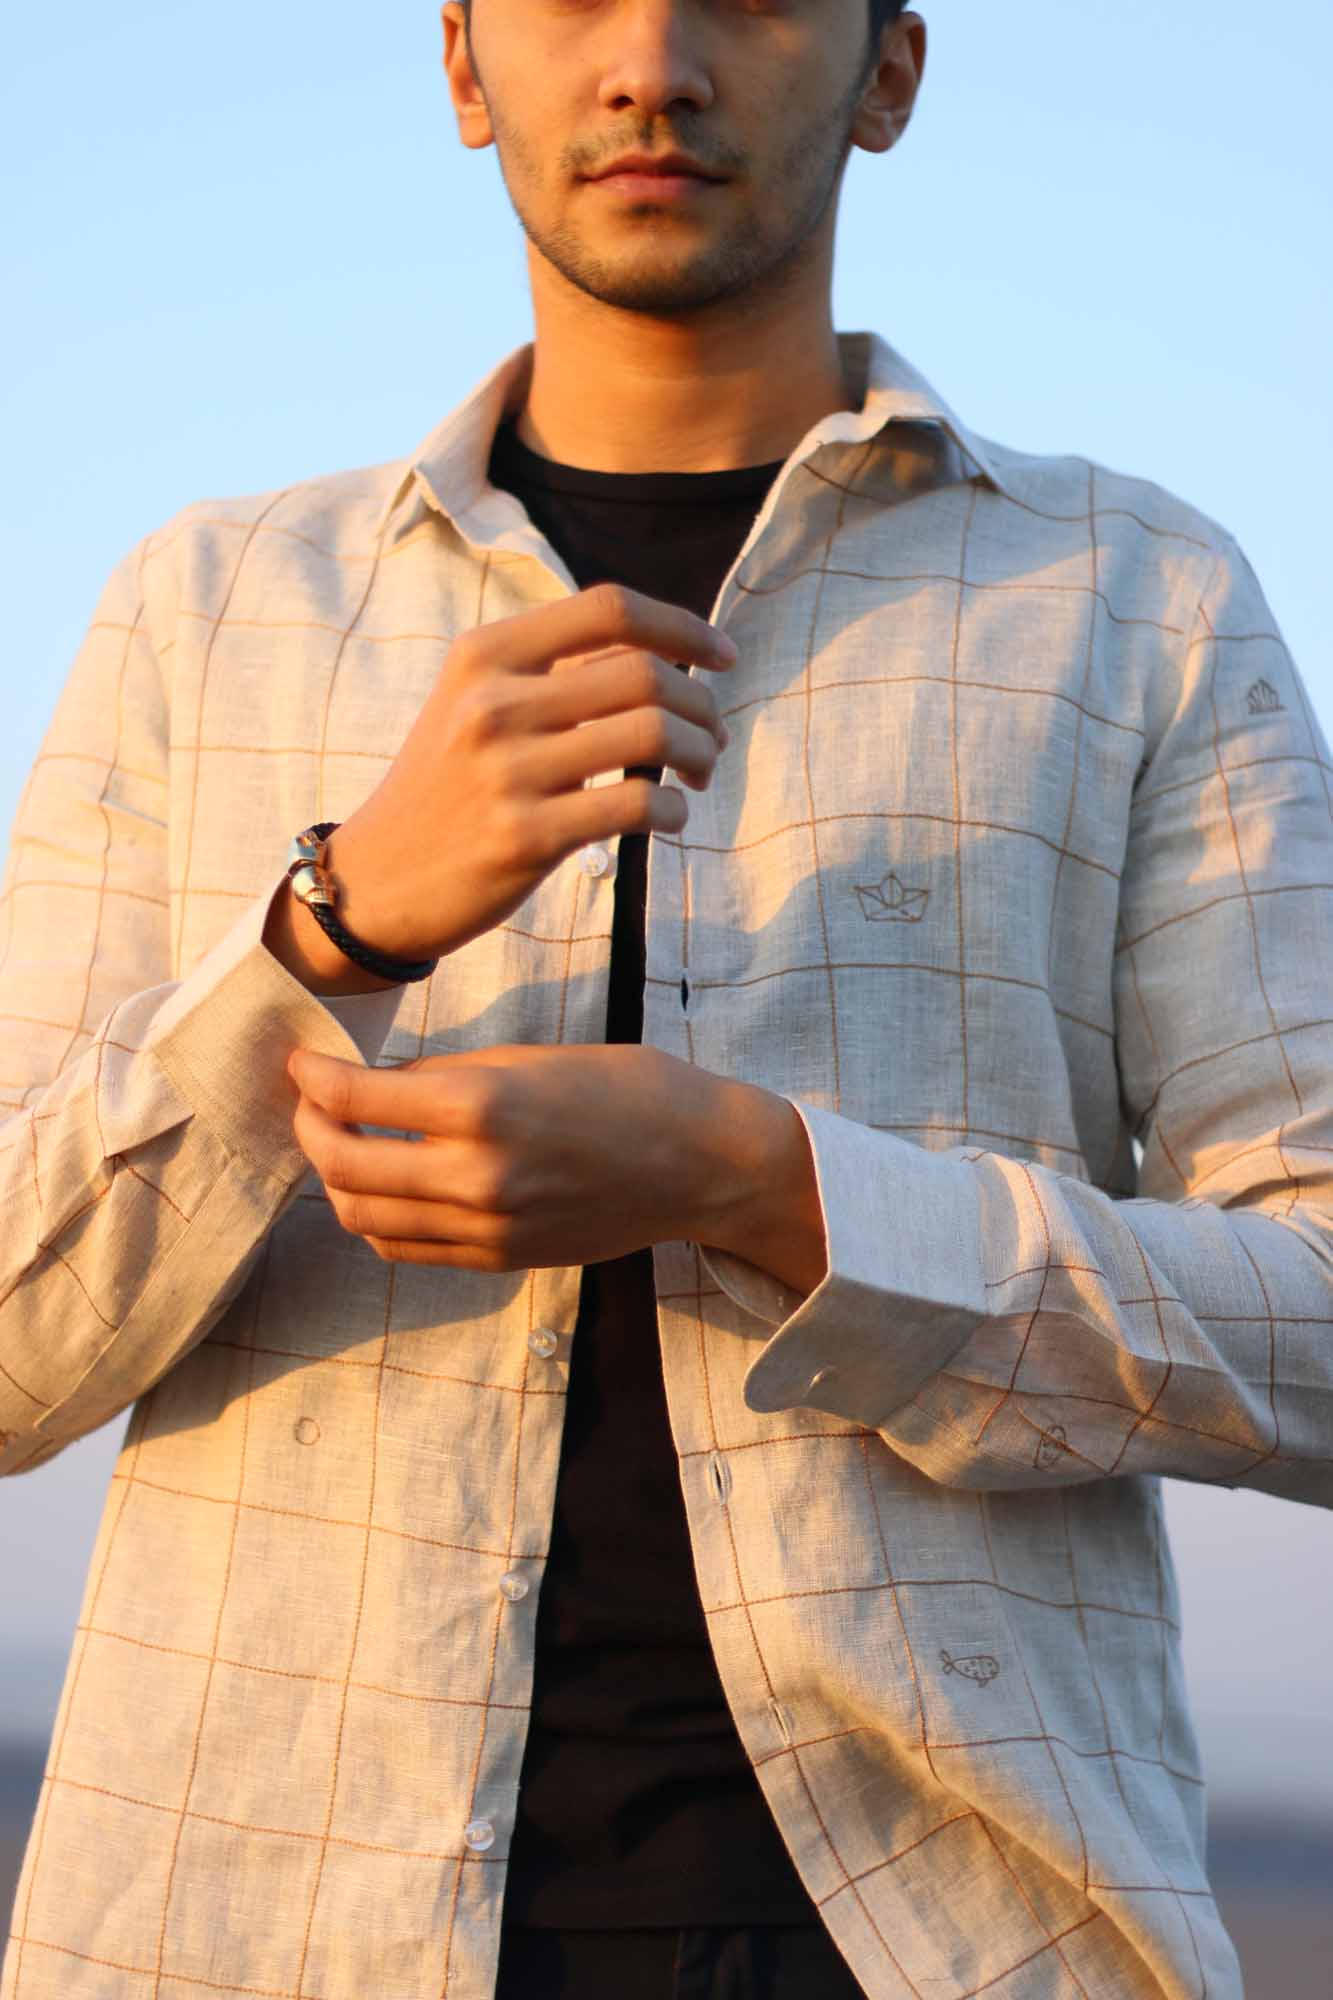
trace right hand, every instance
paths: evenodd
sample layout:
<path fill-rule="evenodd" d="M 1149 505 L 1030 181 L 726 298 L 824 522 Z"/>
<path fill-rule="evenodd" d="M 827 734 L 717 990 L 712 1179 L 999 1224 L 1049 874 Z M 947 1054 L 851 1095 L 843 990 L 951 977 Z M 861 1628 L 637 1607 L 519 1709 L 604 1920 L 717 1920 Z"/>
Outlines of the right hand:
<path fill-rule="evenodd" d="M 630 832 L 680 832 L 689 815 L 685 794 L 641 775 L 589 790 L 583 781 L 607 770 L 640 766 L 669 768 L 697 791 L 707 787 L 726 734 L 712 689 L 669 663 L 676 660 L 722 671 L 734 663 L 717 649 L 717 630 L 690 610 L 605 582 L 557 602 L 473 629 L 453 641 L 440 675 L 390 768 L 373 793 L 329 838 L 326 862 L 339 887 L 338 915 L 352 935 L 381 950 L 411 960 L 446 956 L 510 916 L 547 874 L 583 845 Z"/>

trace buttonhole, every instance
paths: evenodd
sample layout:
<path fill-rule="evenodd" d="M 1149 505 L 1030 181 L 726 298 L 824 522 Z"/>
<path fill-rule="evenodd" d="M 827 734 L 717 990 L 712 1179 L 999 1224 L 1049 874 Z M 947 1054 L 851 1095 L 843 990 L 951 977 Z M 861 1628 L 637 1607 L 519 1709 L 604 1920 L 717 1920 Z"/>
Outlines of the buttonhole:
<path fill-rule="evenodd" d="M 687 1009 L 689 1002 L 689 989 L 687 977 L 682 976 L 681 983 L 681 1003 L 683 1009 Z"/>

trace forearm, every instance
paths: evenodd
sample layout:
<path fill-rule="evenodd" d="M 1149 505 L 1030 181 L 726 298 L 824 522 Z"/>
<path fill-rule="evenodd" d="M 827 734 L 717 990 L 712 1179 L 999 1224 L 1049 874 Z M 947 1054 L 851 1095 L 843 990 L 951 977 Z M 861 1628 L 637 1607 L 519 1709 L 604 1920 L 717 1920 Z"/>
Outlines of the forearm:
<path fill-rule="evenodd" d="M 274 897 L 263 935 L 265 949 L 315 997 L 343 997 L 387 990 L 393 983 L 376 977 L 346 957 L 330 940 L 311 911 L 286 888 Z M 353 935 L 357 935 L 345 908 L 341 912 Z"/>
<path fill-rule="evenodd" d="M 248 1278 L 265 1234 L 290 1196 L 278 1184 L 243 1174 L 209 1130 L 193 1118 L 109 1159 L 87 1162 L 85 1203 L 66 1220 L 67 1194 L 80 1164 L 70 1153 L 96 1126 L 76 1094 L 61 1104 L 44 1143 L 65 1147 L 60 1176 L 65 1186 L 52 1188 L 54 1221 L 35 1243 L 45 1216 L 23 1217 L 26 1242 L 6 1245 L 0 1318 L 0 1478 L 30 1470 L 122 1412 L 209 1332 Z M 6 1173 L 3 1190 L 25 1206 L 26 1189 L 11 1187 Z"/>
<path fill-rule="evenodd" d="M 697 1240 L 740 1257 L 772 1275 L 803 1298 L 816 1289 L 828 1269 L 827 1245 L 813 1157 L 803 1122 L 791 1104 L 781 1096 L 752 1084 L 727 1082 L 719 1123 L 727 1157 L 723 1174 L 710 1173 L 710 1184 L 724 1193 L 692 1236 Z"/>
<path fill-rule="evenodd" d="M 1310 1159 L 1309 1201 L 1283 1220 L 1257 1207 L 1114 1198 L 1071 1177 L 991 1153 L 974 1163 L 982 1193 L 988 1311 L 976 1332 L 910 1400 L 882 1420 L 885 1439 L 931 1476 L 958 1485 L 1039 1485 L 1141 1474 L 1241 1484 L 1327 1506 L 1333 1503 L 1333 1370 L 1326 1335 L 1333 1298 L 1326 1198 Z"/>
<path fill-rule="evenodd" d="M 814 1297 L 782 1300 L 711 1257 L 707 1237 L 697 1237 L 722 1288 L 773 1329 L 746 1375 L 746 1404 L 759 1411 L 814 1407 L 875 1429 L 923 1474 L 949 1486 L 1002 1489 L 1148 1473 L 1240 1484 L 1322 1505 L 1333 1505 L 1333 1367 L 1327 1341 L 1333 1294 L 1333 1207 L 1324 1155 L 1305 1145 L 1289 1120 L 1283 1150 L 1304 1198 L 1280 1218 L 1253 1200 L 1254 1151 L 1242 1146 L 1227 1181 L 1215 1176 L 1219 1201 L 1118 1200 L 1070 1175 L 972 1148 L 933 1153 L 804 1103 L 828 1234 L 828 1270 Z M 781 1219 L 715 1243 L 782 1279 L 784 1259 L 772 1253 Z M 769 1208 L 800 1232 L 801 1199 Z"/>
<path fill-rule="evenodd" d="M 244 1167 L 149 1046 L 156 1025 L 183 986 L 161 985 L 128 997 L 106 1015 L 89 1048 L 48 1083 L 29 1108 L 6 1120 L 0 1156 L 0 1193 L 7 1217 L 0 1266 L 0 1476 L 29 1469 L 122 1410 L 204 1334 L 246 1276 L 255 1250 L 294 1185 Z M 40 1076 L 41 1047 L 35 1037 L 18 1051 L 23 1067 Z M 262 1067 L 247 1047 L 234 1065 Z"/>
<path fill-rule="evenodd" d="M 180 982 L 147 985 L 109 1011 L 88 1047 L 7 1123 L 0 1147 L 0 1188 L 9 1218 L 0 1263 L 0 1474 L 22 1470 L 116 1414 L 204 1335 L 245 1274 L 248 1260 L 308 1169 L 290 1128 L 296 1095 L 284 1067 L 294 1047 L 315 1047 L 349 1060 L 371 1061 L 383 1040 L 397 995 L 316 1002 L 259 947 L 268 910 L 257 903 Z M 40 1083 L 44 1045 L 35 1029 L 10 1048 L 16 1075 Z M 24 997 L 13 980 L 0 993 Z"/>

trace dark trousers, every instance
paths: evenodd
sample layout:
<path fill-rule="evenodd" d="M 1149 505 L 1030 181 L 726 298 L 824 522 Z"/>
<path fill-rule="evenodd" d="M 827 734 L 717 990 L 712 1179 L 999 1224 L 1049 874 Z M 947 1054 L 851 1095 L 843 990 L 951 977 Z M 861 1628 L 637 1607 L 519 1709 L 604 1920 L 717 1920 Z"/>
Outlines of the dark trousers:
<path fill-rule="evenodd" d="M 864 2000 L 864 1992 L 823 1925 L 724 1929 L 700 1928 L 611 1931 L 558 1931 L 504 1925 L 495 2000 Z"/>

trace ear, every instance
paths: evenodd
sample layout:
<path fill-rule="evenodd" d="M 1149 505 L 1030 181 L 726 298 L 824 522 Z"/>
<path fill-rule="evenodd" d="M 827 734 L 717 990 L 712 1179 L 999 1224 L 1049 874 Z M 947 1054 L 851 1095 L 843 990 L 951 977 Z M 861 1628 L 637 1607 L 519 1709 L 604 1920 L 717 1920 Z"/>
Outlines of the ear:
<path fill-rule="evenodd" d="M 924 73 L 927 42 L 927 24 L 921 16 L 908 10 L 886 29 L 881 45 L 878 67 L 862 97 L 853 128 L 853 142 L 867 152 L 886 152 L 903 136 L 911 117 Z"/>
<path fill-rule="evenodd" d="M 494 143 L 494 135 L 488 111 L 464 32 L 464 14 L 461 0 L 446 0 L 440 11 L 444 37 L 444 67 L 457 120 L 460 139 L 463 145 L 471 149 L 482 149 Z"/>

